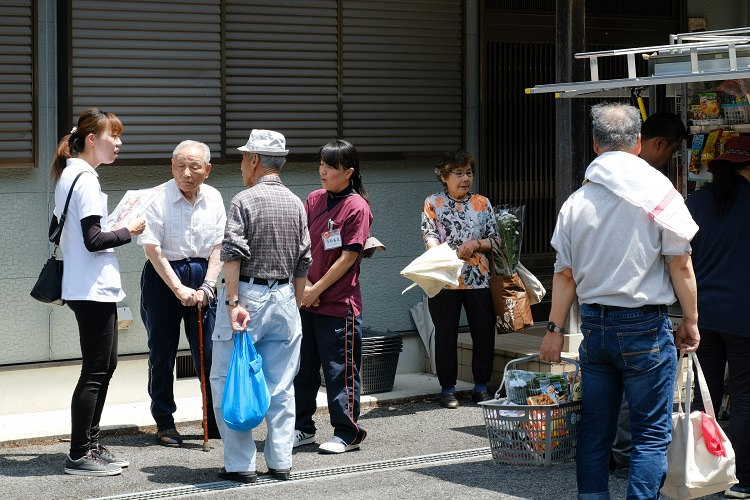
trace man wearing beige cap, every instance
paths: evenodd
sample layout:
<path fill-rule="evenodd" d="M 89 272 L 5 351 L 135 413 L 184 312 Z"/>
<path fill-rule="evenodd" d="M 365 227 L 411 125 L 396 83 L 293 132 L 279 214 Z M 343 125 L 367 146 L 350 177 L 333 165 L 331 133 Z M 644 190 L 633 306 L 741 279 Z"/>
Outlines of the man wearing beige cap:
<path fill-rule="evenodd" d="M 280 480 L 290 479 L 295 418 L 295 409 L 293 380 L 298 370 L 300 346 L 302 334 L 299 309 L 311 260 L 309 235 L 304 207 L 300 199 L 284 186 L 278 174 L 287 154 L 284 135 L 268 130 L 253 130 L 246 145 L 238 148 L 243 154 L 241 169 L 243 181 L 248 188 L 232 198 L 227 215 L 227 222 L 220 258 L 224 262 L 225 284 L 220 294 L 215 328 L 213 334 L 213 360 L 210 378 L 216 419 L 224 444 L 224 466 L 218 474 L 221 479 L 247 483 L 257 482 L 256 448 L 251 431 L 236 431 L 227 427 L 222 418 L 222 401 L 229 362 L 232 355 L 234 333 L 247 330 L 258 353 L 262 356 L 264 375 L 272 398 L 265 418 L 268 429 L 264 452 L 269 474 Z"/>

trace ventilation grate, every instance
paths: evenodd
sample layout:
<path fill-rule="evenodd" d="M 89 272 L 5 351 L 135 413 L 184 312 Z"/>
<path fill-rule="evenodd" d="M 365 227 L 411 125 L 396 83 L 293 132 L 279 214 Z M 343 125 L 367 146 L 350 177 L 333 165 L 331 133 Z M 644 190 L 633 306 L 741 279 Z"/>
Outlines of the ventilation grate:
<path fill-rule="evenodd" d="M 189 352 L 186 354 L 178 354 L 175 365 L 176 369 L 176 378 L 178 379 L 196 377 L 198 376 L 194 366 L 191 354 Z"/>
<path fill-rule="evenodd" d="M 439 463 L 452 462 L 491 458 L 490 447 L 456 451 L 360 464 L 296 472 L 292 472 L 291 481 L 299 481 L 310 480 L 328 477 L 337 477 L 343 474 L 361 474 L 380 470 L 417 467 Z M 184 497 L 204 493 L 242 488 L 250 488 L 258 486 L 267 486 L 283 482 L 267 476 L 259 476 L 257 483 L 251 484 L 240 484 L 235 482 L 223 481 L 178 487 L 147 492 L 135 493 L 98 498 L 92 500 L 149 500 Z"/>

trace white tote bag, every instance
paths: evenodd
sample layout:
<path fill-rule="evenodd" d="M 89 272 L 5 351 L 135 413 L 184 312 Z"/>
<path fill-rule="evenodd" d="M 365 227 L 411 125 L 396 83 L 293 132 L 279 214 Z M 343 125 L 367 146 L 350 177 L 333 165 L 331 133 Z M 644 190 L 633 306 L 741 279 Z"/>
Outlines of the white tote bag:
<path fill-rule="evenodd" d="M 538 304 L 546 294 L 546 290 L 542 284 L 534 274 L 532 273 L 519 262 L 516 271 L 522 282 L 527 293 L 527 297 L 530 305 Z"/>
<path fill-rule="evenodd" d="M 731 443 L 716 421 L 712 402 L 703 373 L 695 353 L 689 351 L 688 358 L 685 406 L 684 412 L 681 399 L 682 387 L 682 369 L 684 356 L 681 356 L 677 377 L 677 383 L 679 410 L 673 414 L 672 439 L 667 451 L 668 469 L 666 480 L 661 493 L 675 500 L 692 499 L 724 491 L 738 482 L 735 473 L 735 456 Z M 690 409 L 692 392 L 693 360 L 696 366 L 699 384 L 706 412 L 695 411 L 691 413 Z"/>

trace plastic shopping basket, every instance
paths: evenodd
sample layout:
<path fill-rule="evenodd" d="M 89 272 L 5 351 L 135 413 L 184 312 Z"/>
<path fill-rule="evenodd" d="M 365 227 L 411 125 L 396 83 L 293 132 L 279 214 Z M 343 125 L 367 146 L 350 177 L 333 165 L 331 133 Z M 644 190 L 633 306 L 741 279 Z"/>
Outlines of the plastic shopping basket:
<path fill-rule="evenodd" d="M 581 400 L 551 405 L 524 405 L 514 404 L 507 398 L 500 398 L 499 394 L 506 383 L 509 368 L 519 363 L 536 359 L 539 355 L 533 355 L 511 361 L 505 367 L 502 383 L 493 400 L 479 403 L 483 408 L 487 432 L 493 459 L 496 464 L 525 465 L 540 465 L 549 466 L 574 459 L 583 404 Z M 569 358 L 561 358 L 565 361 L 575 364 L 576 370 L 573 380 L 580 381 L 580 368 L 577 361 Z M 570 398 L 573 394 L 573 387 L 568 387 Z"/>

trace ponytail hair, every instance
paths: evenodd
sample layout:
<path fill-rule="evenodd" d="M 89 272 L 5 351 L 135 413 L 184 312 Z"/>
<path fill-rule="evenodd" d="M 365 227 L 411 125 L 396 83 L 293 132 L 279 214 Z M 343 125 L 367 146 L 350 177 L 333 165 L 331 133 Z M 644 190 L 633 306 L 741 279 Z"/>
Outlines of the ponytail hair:
<path fill-rule="evenodd" d="M 114 113 L 103 112 L 97 108 L 89 108 L 82 112 L 78 119 L 77 126 L 73 127 L 70 133 L 64 136 L 58 144 L 51 168 L 50 176 L 56 185 L 66 165 L 67 159 L 77 157 L 79 153 L 85 150 L 85 141 L 89 134 L 99 135 L 105 132 L 115 135 L 121 135 L 123 130 L 122 123 Z"/>
<path fill-rule="evenodd" d="M 350 143 L 342 139 L 338 139 L 328 143 L 320 148 L 319 153 L 319 159 L 328 165 L 340 170 L 354 168 L 350 181 L 352 187 L 368 204 L 372 203 L 363 184 L 360 169 L 360 162 L 358 153 L 355 147 Z"/>

